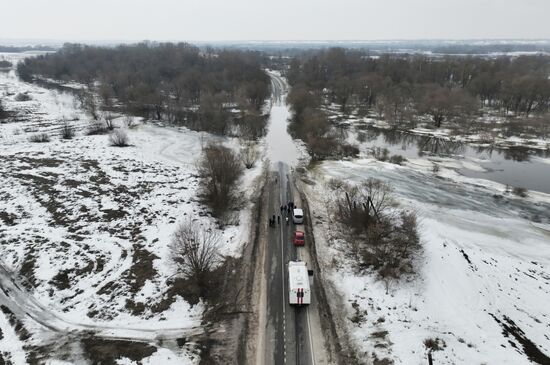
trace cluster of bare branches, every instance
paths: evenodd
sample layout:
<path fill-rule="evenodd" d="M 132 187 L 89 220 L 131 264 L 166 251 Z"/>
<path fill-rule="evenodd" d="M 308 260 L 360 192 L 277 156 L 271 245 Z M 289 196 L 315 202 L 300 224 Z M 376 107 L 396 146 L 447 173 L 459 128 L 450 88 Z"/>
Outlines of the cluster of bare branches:
<path fill-rule="evenodd" d="M 220 235 L 211 227 L 202 225 L 189 219 L 183 222 L 179 225 L 174 233 L 170 248 L 171 248 L 172 259 L 177 265 L 177 272 L 187 279 L 191 280 L 201 292 L 201 296 L 204 296 L 204 291 L 208 289 L 209 276 L 220 262 L 222 258 L 220 254 Z"/>
<path fill-rule="evenodd" d="M 235 202 L 236 194 L 236 184 L 243 172 L 243 167 L 238 155 L 228 148 L 221 145 L 210 144 L 204 147 L 201 157 L 198 162 L 198 172 L 202 180 L 203 189 L 202 194 L 205 201 L 210 207 L 214 216 L 219 217 Z"/>
<path fill-rule="evenodd" d="M 416 213 L 400 209 L 392 197 L 392 187 L 387 183 L 376 179 L 370 178 L 363 183 L 356 185 L 337 180 L 332 180 L 329 185 L 335 196 L 332 214 L 344 229 L 344 235 L 349 244 L 349 253 L 357 261 L 359 269 L 371 268 L 375 269 L 381 277 L 388 282 L 399 277 L 403 273 L 412 272 L 414 255 L 420 248 Z"/>
<path fill-rule="evenodd" d="M 127 133 L 124 129 L 115 129 L 109 136 L 109 141 L 111 145 L 111 146 L 120 147 L 126 147 L 129 145 L 129 141 Z"/>

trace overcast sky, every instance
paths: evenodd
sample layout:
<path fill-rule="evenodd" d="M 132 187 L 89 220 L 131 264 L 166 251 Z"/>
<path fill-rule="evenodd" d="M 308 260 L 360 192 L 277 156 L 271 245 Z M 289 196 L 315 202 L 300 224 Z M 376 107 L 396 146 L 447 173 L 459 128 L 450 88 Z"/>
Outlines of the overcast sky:
<path fill-rule="evenodd" d="M 58 0 L 0 0 L 0 39 L 105 40 L 173 40 L 196 41 L 252 40 L 349 40 L 416 39 L 550 38 L 550 0 L 302 0 Z"/>

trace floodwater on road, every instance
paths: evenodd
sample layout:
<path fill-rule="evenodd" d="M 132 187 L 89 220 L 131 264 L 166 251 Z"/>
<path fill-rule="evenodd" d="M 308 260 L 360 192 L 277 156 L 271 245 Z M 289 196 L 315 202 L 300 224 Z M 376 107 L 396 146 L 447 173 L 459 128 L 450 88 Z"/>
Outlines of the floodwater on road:
<path fill-rule="evenodd" d="M 292 138 L 287 131 L 288 119 L 290 116 L 290 112 L 285 104 L 281 103 L 273 106 L 271 110 L 270 117 L 266 139 L 268 157 L 272 163 L 283 162 L 290 166 L 296 166 L 297 162 L 298 162 L 299 152 Z"/>
<path fill-rule="evenodd" d="M 295 142 L 289 134 L 287 130 L 288 123 L 291 113 L 285 101 L 287 85 L 285 79 L 276 74 L 270 73 L 272 80 L 272 89 L 273 94 L 271 110 L 268 125 L 268 130 L 266 136 L 267 152 L 267 156 L 272 163 L 282 162 L 292 167 L 296 166 L 300 157 L 300 153 Z"/>

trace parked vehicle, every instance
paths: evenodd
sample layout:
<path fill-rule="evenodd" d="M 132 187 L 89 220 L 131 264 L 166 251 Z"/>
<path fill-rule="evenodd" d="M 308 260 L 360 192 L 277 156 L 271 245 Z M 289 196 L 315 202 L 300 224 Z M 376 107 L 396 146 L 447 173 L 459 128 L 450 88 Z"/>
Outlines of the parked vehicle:
<path fill-rule="evenodd" d="M 306 263 L 301 261 L 290 261 L 288 264 L 289 300 L 289 305 L 306 305 L 311 303 L 311 297 L 308 272 Z"/>
<path fill-rule="evenodd" d="M 293 237 L 293 241 L 294 245 L 298 246 L 302 246 L 305 245 L 305 236 L 304 232 L 300 231 L 295 231 Z"/>
<path fill-rule="evenodd" d="M 292 212 L 292 216 L 294 224 L 302 224 L 303 222 L 303 210 L 298 208 L 294 208 Z"/>

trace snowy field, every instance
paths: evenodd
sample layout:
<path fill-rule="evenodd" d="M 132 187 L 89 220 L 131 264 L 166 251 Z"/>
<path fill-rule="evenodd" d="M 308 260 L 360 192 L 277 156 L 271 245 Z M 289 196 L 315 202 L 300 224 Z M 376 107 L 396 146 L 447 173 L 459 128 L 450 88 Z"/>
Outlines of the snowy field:
<path fill-rule="evenodd" d="M 88 136 L 83 132 L 90 119 L 80 110 L 78 101 L 71 95 L 20 82 L 12 71 L 0 73 L 0 93 L 7 109 L 19 113 L 12 122 L 0 124 L 0 257 L 0 281 L 2 285 L 0 323 L 0 356 L 14 364 L 27 364 L 32 356 L 39 356 L 42 362 L 54 364 L 71 364 L 78 352 L 86 362 L 86 354 L 105 347 L 83 343 L 79 350 L 52 351 L 63 341 L 73 347 L 79 342 L 68 339 L 95 338 L 146 343 L 151 349 L 140 363 L 146 364 L 197 363 L 199 347 L 189 340 L 200 332 L 204 303 L 189 303 L 172 285 L 176 269 L 170 258 L 169 243 L 177 224 L 187 218 L 213 227 L 214 221 L 197 199 L 198 185 L 195 163 L 201 152 L 201 145 L 217 138 L 208 134 L 141 123 L 128 131 L 131 146 L 124 148 L 110 147 L 107 135 Z M 248 237 L 250 203 L 243 208 L 221 232 L 223 254 L 237 256 Z M 247 203 L 262 169 L 257 168 L 246 171 L 241 185 Z M 60 140 L 59 135 L 62 120 L 68 120 L 78 130 L 73 140 Z M 52 136 L 48 143 L 30 143 L 29 136 L 45 131 Z M 117 359 L 119 364 L 134 364 L 141 359 L 130 355 Z M 21 102 L 15 101 L 15 94 L 25 91 L 33 100 Z M 237 150 L 240 143 L 232 138 L 218 141 Z"/>
<path fill-rule="evenodd" d="M 434 364 L 528 364 L 538 356 L 538 363 L 548 364 L 550 351 L 550 196 L 533 192 L 525 199 L 505 193 L 505 186 L 493 182 L 466 178 L 445 167 L 435 174 L 426 166 L 415 164 L 399 166 L 370 159 L 323 162 L 306 177 L 316 184 L 302 184 L 310 203 L 319 260 L 333 286 L 343 295 L 344 321 L 343 327 L 351 334 L 361 358 L 367 363 L 367 358 L 390 359 L 396 364 L 427 364 L 427 351 L 424 345 L 426 339 L 437 339 L 442 349 L 433 353 Z M 403 207 L 414 210 L 418 214 L 423 251 L 417 259 L 417 275 L 390 284 L 388 292 L 385 283 L 376 279 L 374 274 L 354 272 L 344 252 L 344 246 L 327 213 L 330 196 L 326 183 L 332 178 L 359 183 L 370 176 L 390 182 L 394 188 L 394 195 Z M 341 304 L 336 297 L 332 305 Z"/>

